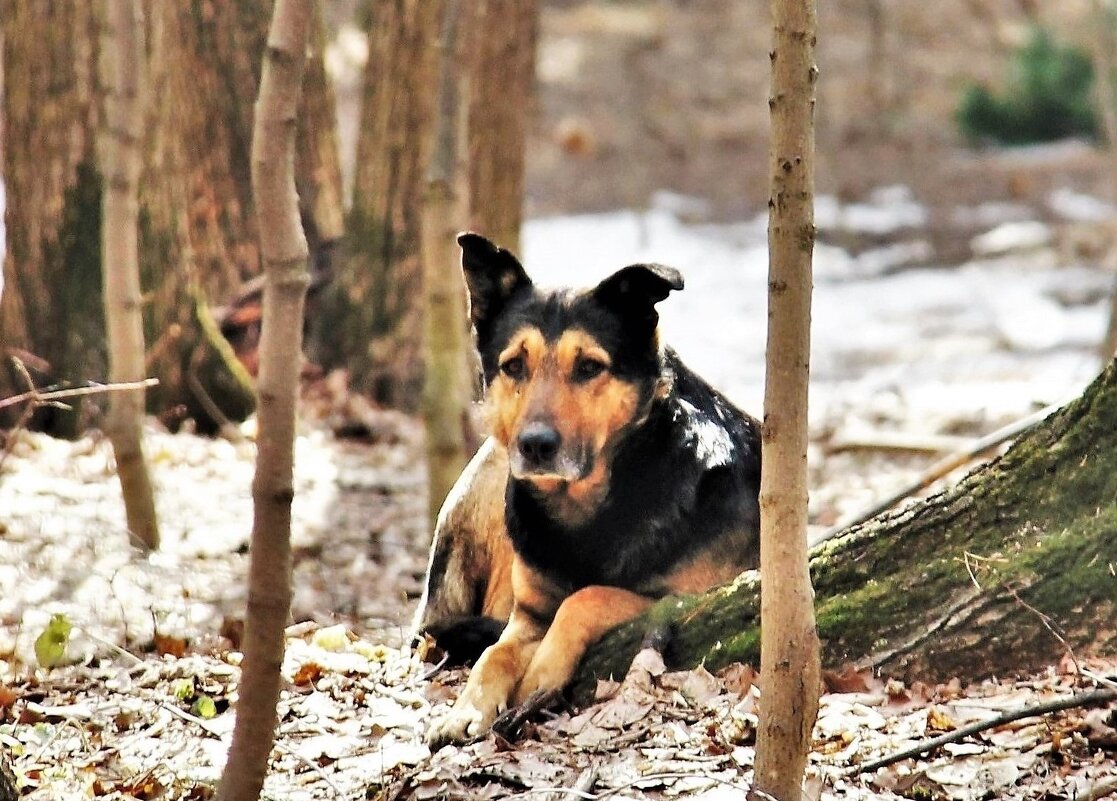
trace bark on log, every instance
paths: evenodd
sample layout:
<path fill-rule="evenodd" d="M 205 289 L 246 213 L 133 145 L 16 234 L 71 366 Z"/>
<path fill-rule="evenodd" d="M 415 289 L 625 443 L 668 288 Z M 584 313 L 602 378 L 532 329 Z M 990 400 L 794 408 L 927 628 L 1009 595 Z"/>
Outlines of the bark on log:
<path fill-rule="evenodd" d="M 958 484 L 905 509 L 854 528 L 817 549 L 811 558 L 816 609 L 824 666 L 853 661 L 906 680 L 938 681 L 954 676 L 977 679 L 1039 669 L 1062 658 L 1068 645 L 1078 657 L 1117 650 L 1117 481 L 1117 362 L 1112 362 L 1084 394 L 1017 441 L 1003 456 L 974 470 Z M 618 628 L 594 646 L 583 662 L 575 682 L 576 694 L 586 694 L 599 676 L 622 675 L 647 630 L 671 631 L 668 662 L 679 667 L 704 663 L 712 670 L 736 661 L 757 663 L 759 641 L 757 578 L 745 573 L 733 584 L 701 596 L 665 599 L 642 618 Z"/>

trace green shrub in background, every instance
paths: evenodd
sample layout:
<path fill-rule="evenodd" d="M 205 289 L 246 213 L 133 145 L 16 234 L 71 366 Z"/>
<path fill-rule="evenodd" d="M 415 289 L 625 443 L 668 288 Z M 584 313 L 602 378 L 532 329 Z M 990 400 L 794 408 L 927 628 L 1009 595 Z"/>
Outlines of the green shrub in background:
<path fill-rule="evenodd" d="M 1089 55 L 1082 49 L 1057 43 L 1047 30 L 1036 29 L 1029 42 L 1013 54 L 1010 76 L 1001 92 L 995 93 L 982 85 L 971 85 L 965 89 L 957 116 L 962 133 L 972 141 L 991 141 L 1002 144 L 1015 145 L 1049 141 L 1069 137 L 1098 137 L 1099 124 L 1093 96 L 1093 69 Z"/>

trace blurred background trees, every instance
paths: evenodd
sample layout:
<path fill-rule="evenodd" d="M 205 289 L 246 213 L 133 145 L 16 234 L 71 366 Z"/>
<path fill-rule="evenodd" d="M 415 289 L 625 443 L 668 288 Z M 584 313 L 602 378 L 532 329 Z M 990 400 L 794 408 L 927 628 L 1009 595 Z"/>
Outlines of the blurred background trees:
<path fill-rule="evenodd" d="M 698 9 L 666 0 L 604 4 L 487 0 L 470 4 L 463 28 L 466 56 L 468 208 L 465 223 L 515 248 L 523 214 L 649 206 L 662 188 L 703 199 L 707 216 L 736 216 L 763 203 L 764 87 L 762 6 L 714 0 Z M 884 183 L 906 182 L 920 198 L 1037 195 L 1052 186 L 1053 169 L 1005 167 L 994 152 L 978 171 L 956 158 L 962 146 L 1102 136 L 1107 82 L 1095 80 L 1107 49 L 1096 44 L 1114 27 L 1109 0 L 1070 0 L 1054 15 L 1038 4 L 991 0 L 952 0 L 934 15 L 894 0 L 844 0 L 822 9 L 819 104 L 820 190 L 850 199 Z M 350 386 L 380 404 L 414 413 L 420 405 L 422 371 L 418 217 L 432 123 L 440 1 L 324 0 L 314 35 L 297 150 L 299 186 L 316 269 L 308 323 L 308 354 L 322 369 L 346 368 Z M 205 431 L 247 414 L 258 324 L 258 257 L 246 169 L 246 143 L 269 3 L 194 0 L 169 6 L 147 2 L 152 101 L 145 127 L 140 221 L 149 372 L 162 379 L 148 406 L 172 427 L 190 417 Z M 0 304 L 0 328 L 6 347 L 23 354 L 40 382 L 80 382 L 104 375 L 102 323 L 91 299 L 100 291 L 96 237 L 100 175 L 92 156 L 92 133 L 102 113 L 94 7 L 66 8 L 4 0 L 6 161 L 9 204 L 7 290 Z M 1060 175 L 1104 197 L 1109 182 L 1079 150 L 1059 165 Z M 35 425 L 71 435 L 86 424 L 79 411 L 39 410 Z M 350 47 L 355 38 L 368 48 L 366 57 L 327 76 L 324 54 Z M 331 79 L 353 82 L 344 72 L 364 75 L 338 109 Z M 931 242 L 946 262 L 964 255 L 958 242 Z M 0 394 L 22 390 L 20 378 L 0 367 Z M 360 132 L 339 143 L 335 119 L 346 129 Z M 353 165 L 343 185 L 341 163 Z"/>
<path fill-rule="evenodd" d="M 763 208 L 765 196 L 767 33 L 762 2 L 633 0 L 621 3 L 485 0 L 465 5 L 460 86 L 465 110 L 463 227 L 474 227 L 515 249 L 524 215 L 662 207 L 691 222 L 738 219 Z M 905 184 L 930 211 L 922 235 L 929 250 L 908 264 L 954 265 L 974 256 L 971 239 L 983 230 L 977 216 L 957 212 L 985 202 L 1031 204 L 1052 229 L 1061 258 L 1112 262 L 1117 225 L 1101 216 L 1066 223 L 1048 197 L 1059 186 L 1113 201 L 1111 157 L 1093 148 L 1106 131 L 1114 24 L 1112 0 L 1066 0 L 1056 13 L 1042 4 L 1000 0 L 947 0 L 933 11 L 894 0 L 839 0 L 820 9 L 819 190 L 843 204 L 883 186 Z M 312 252 L 312 294 L 307 308 L 308 359 L 325 371 L 343 369 L 350 387 L 383 407 L 419 411 L 424 377 L 420 223 L 434 123 L 442 1 L 321 0 L 312 41 L 296 150 L 301 209 Z M 270 1 L 197 0 L 171 5 L 146 2 L 147 63 L 152 90 L 143 132 L 139 214 L 146 373 L 160 378 L 147 407 L 172 429 L 188 420 L 202 431 L 215 431 L 250 412 L 259 326 L 259 252 L 247 172 L 247 146 Z M 99 241 L 103 180 L 92 149 L 107 90 L 97 74 L 99 7 L 2 1 L 7 239 L 0 331 L 5 352 L 22 356 L 39 384 L 78 383 L 107 377 Z M 93 420 L 104 400 L 64 409 L 41 408 L 33 425 L 72 436 Z M 852 253 L 887 244 L 886 235 L 861 232 L 837 242 Z M 6 359 L 0 367 L 0 397 L 26 389 Z M 1052 150 L 1002 147 L 1071 135 Z"/>
<path fill-rule="evenodd" d="M 258 308 L 240 306 L 246 282 L 259 274 L 260 266 L 248 172 L 248 145 L 270 4 L 201 0 L 192 3 L 150 4 L 148 61 L 151 95 L 142 144 L 144 166 L 140 177 L 140 257 L 148 373 L 161 381 L 149 394 L 149 410 L 172 428 L 189 418 L 204 432 L 243 418 L 253 409 L 252 362 L 237 362 L 233 345 L 250 354 L 258 323 Z M 5 261 L 5 289 L 0 305 L 0 338 L 9 352 L 22 353 L 38 382 L 79 384 L 105 378 L 105 340 L 100 298 L 101 174 L 93 154 L 94 136 L 102 116 L 105 89 L 98 78 L 95 4 L 31 4 L 10 2 L 4 14 L 5 86 L 5 179 L 8 196 L 22 199 L 8 205 L 8 256 Z M 320 253 L 340 237 L 340 186 L 333 107 L 319 49 L 311 65 L 305 104 L 316 112 L 298 139 L 304 217 L 313 229 Z M 43 407 L 32 425 L 63 435 L 77 434 L 89 421 L 79 405 L 72 412 Z M 0 397 L 24 390 L 6 359 L 0 370 Z"/>

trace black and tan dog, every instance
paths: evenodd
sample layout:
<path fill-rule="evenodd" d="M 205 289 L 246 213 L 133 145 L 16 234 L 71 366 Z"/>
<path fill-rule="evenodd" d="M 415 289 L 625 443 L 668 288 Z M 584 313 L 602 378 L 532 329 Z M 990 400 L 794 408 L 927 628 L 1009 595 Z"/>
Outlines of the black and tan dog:
<path fill-rule="evenodd" d="M 427 732 L 432 747 L 480 734 L 502 710 L 540 690 L 559 689 L 567 684 L 586 649 L 608 629 L 635 616 L 665 594 L 703 591 L 757 564 L 758 550 L 760 447 L 758 425 L 682 364 L 676 354 L 659 343 L 655 305 L 684 284 L 677 270 L 658 265 L 631 265 L 585 291 L 536 289 L 515 256 L 476 234 L 459 236 L 473 324 L 486 386 L 491 436 L 466 469 L 440 512 L 426 587 L 415 625 L 453 652 L 500 638 L 480 656 L 455 707 Z"/>

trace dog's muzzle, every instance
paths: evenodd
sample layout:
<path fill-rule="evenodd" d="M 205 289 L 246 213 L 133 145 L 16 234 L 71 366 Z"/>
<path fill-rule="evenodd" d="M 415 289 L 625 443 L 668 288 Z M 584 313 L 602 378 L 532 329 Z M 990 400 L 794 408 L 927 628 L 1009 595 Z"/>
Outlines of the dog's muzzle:
<path fill-rule="evenodd" d="M 512 473 L 518 478 L 538 481 L 547 480 L 565 483 L 576 481 L 588 474 L 591 466 L 586 462 L 593 461 L 573 455 L 569 446 L 565 447 L 561 434 L 551 425 L 541 422 L 527 424 L 517 438 L 510 454 Z"/>

